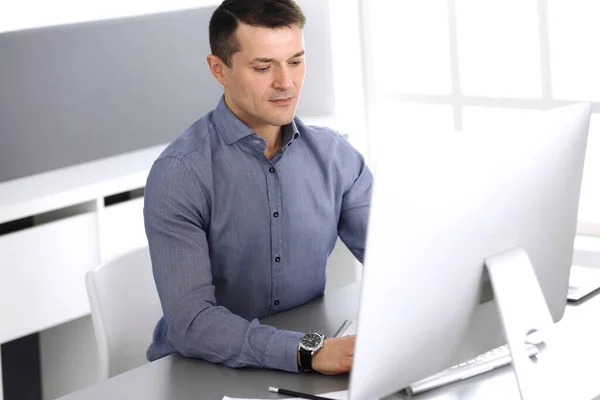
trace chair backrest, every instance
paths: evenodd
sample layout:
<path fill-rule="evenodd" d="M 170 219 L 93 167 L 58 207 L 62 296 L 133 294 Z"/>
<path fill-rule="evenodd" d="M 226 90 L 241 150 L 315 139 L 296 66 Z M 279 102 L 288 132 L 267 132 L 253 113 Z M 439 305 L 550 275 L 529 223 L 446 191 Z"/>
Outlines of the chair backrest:
<path fill-rule="evenodd" d="M 86 285 L 90 304 L 93 323 L 98 347 L 99 377 L 103 380 L 147 363 L 146 350 L 152 339 L 154 326 L 162 315 L 162 311 L 153 276 L 148 246 L 132 251 L 103 264 L 86 274 Z"/>

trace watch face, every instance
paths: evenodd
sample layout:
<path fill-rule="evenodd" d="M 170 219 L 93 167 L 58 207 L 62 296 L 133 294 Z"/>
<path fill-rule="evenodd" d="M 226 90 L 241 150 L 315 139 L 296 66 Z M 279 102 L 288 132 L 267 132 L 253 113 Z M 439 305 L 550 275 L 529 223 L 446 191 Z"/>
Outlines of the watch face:
<path fill-rule="evenodd" d="M 318 348 L 321 344 L 323 339 L 322 338 L 319 334 L 315 333 L 308 333 L 302 337 L 301 342 L 302 347 L 308 350 L 314 350 Z"/>

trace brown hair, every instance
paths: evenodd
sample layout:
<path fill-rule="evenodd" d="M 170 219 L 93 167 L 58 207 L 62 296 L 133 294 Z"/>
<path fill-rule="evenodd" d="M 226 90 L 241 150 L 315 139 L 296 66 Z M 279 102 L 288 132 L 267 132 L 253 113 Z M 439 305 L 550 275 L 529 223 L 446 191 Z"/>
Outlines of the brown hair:
<path fill-rule="evenodd" d="M 300 7 L 292 0 L 224 0 L 212 15 L 209 25 L 209 40 L 212 54 L 220 58 L 230 68 L 233 54 L 241 50 L 240 44 L 235 34 L 237 28 L 240 22 L 253 26 L 273 28 L 296 25 L 303 29 L 306 19 Z"/>

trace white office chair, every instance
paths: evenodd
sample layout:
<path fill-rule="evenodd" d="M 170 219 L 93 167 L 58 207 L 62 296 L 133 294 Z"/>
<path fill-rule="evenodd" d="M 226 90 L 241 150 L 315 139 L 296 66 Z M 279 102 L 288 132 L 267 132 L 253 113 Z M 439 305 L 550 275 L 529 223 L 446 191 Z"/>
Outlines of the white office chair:
<path fill-rule="evenodd" d="M 99 379 L 104 380 L 146 363 L 146 350 L 151 341 L 154 327 L 162 314 L 162 310 L 153 277 L 148 247 L 143 247 L 120 256 L 86 273 L 86 284 L 98 350 Z"/>

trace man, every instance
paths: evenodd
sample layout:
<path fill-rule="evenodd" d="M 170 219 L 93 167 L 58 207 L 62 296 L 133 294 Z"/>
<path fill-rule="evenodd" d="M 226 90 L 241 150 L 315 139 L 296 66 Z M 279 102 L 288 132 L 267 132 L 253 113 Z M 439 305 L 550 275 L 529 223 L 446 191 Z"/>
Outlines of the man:
<path fill-rule="evenodd" d="M 212 16 L 209 26 L 211 53 L 206 57 L 210 71 L 223 86 L 224 95 L 215 109 L 196 122 L 170 145 L 153 165 L 146 185 L 144 214 L 155 279 L 164 314 L 158 323 L 147 355 L 151 361 L 174 352 L 234 367 L 250 366 L 290 371 L 313 370 L 326 374 L 336 374 L 350 371 L 355 337 L 324 339 L 319 335 L 279 330 L 259 323 L 258 319 L 302 305 L 323 294 L 325 286 L 325 267 L 338 235 L 362 263 L 372 177 L 360 154 L 339 134 L 329 129 L 306 126 L 295 114 L 305 74 L 303 26 L 306 18 L 293 0 L 225 0 Z"/>

